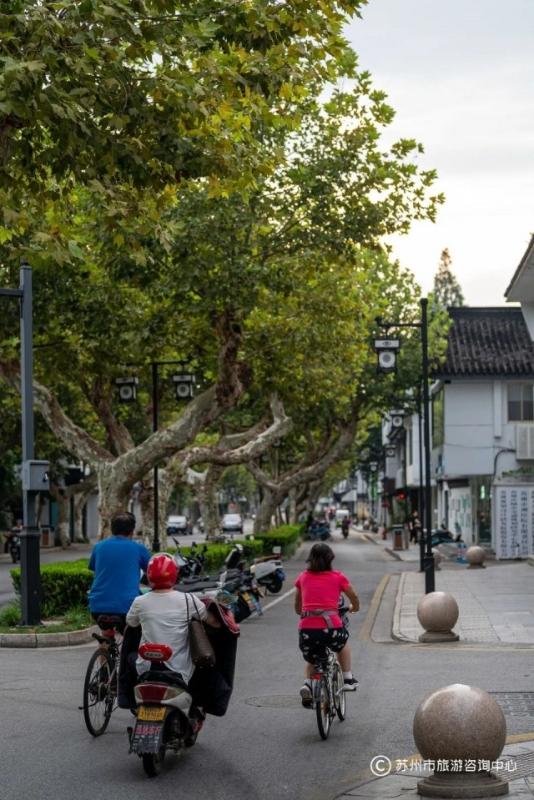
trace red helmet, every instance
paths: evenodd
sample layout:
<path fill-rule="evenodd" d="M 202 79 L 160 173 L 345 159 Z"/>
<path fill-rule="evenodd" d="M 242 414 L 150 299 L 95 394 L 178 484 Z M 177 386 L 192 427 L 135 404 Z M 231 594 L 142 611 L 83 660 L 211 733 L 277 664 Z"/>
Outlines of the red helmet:
<path fill-rule="evenodd" d="M 153 556 L 150 560 L 147 567 L 147 578 L 152 589 L 171 589 L 176 584 L 178 576 L 178 569 L 174 559 L 169 555 L 164 553 Z"/>

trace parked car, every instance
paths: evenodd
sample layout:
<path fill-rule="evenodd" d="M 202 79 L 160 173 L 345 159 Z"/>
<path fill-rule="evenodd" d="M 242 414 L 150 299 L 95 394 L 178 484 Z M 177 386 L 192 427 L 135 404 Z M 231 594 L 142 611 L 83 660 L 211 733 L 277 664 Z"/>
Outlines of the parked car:
<path fill-rule="evenodd" d="M 167 535 L 178 535 L 193 534 L 192 528 L 186 516 L 180 515 L 170 515 L 167 520 L 166 527 Z"/>
<path fill-rule="evenodd" d="M 226 532 L 234 534 L 235 533 L 243 534 L 243 522 L 242 518 L 240 514 L 233 513 L 229 513 L 223 515 L 221 526 L 223 533 Z"/>

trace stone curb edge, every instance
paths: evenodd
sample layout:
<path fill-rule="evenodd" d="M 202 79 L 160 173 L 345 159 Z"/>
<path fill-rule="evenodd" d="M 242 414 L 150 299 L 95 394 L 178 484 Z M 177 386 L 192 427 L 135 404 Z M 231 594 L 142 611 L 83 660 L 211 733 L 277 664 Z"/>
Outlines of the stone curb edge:
<path fill-rule="evenodd" d="M 55 647 L 74 646 L 84 644 L 91 642 L 93 633 L 98 629 L 95 625 L 88 628 L 69 632 L 51 633 L 18 633 L 0 634 L 0 648 L 22 648 Z"/>

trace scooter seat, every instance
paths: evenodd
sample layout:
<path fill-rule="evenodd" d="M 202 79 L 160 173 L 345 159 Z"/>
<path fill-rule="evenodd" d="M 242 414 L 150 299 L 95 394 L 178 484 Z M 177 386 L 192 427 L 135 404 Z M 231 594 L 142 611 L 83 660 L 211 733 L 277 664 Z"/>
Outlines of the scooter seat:
<path fill-rule="evenodd" d="M 176 584 L 175 587 L 178 591 L 185 592 L 191 592 L 202 591 L 210 589 L 215 589 L 219 587 L 219 582 L 214 580 L 198 580 L 190 582 L 181 582 Z"/>

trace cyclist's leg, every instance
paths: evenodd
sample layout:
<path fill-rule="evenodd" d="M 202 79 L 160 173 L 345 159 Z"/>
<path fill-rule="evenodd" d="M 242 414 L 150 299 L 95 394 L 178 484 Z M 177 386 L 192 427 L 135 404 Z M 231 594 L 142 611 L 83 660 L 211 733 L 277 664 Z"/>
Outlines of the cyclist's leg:
<path fill-rule="evenodd" d="M 300 691 L 303 706 L 308 708 L 312 707 L 313 702 L 312 687 L 312 678 L 316 661 L 326 657 L 326 637 L 327 631 L 322 629 L 301 629 L 299 632 L 299 647 L 306 662 L 305 669 L 305 679 Z"/>
<path fill-rule="evenodd" d="M 347 628 L 342 628 L 335 629 L 331 645 L 331 649 L 335 651 L 343 673 L 344 681 L 344 689 L 351 691 L 356 689 L 358 682 L 354 677 L 351 668 L 351 650 L 348 643 L 349 635 Z"/>

